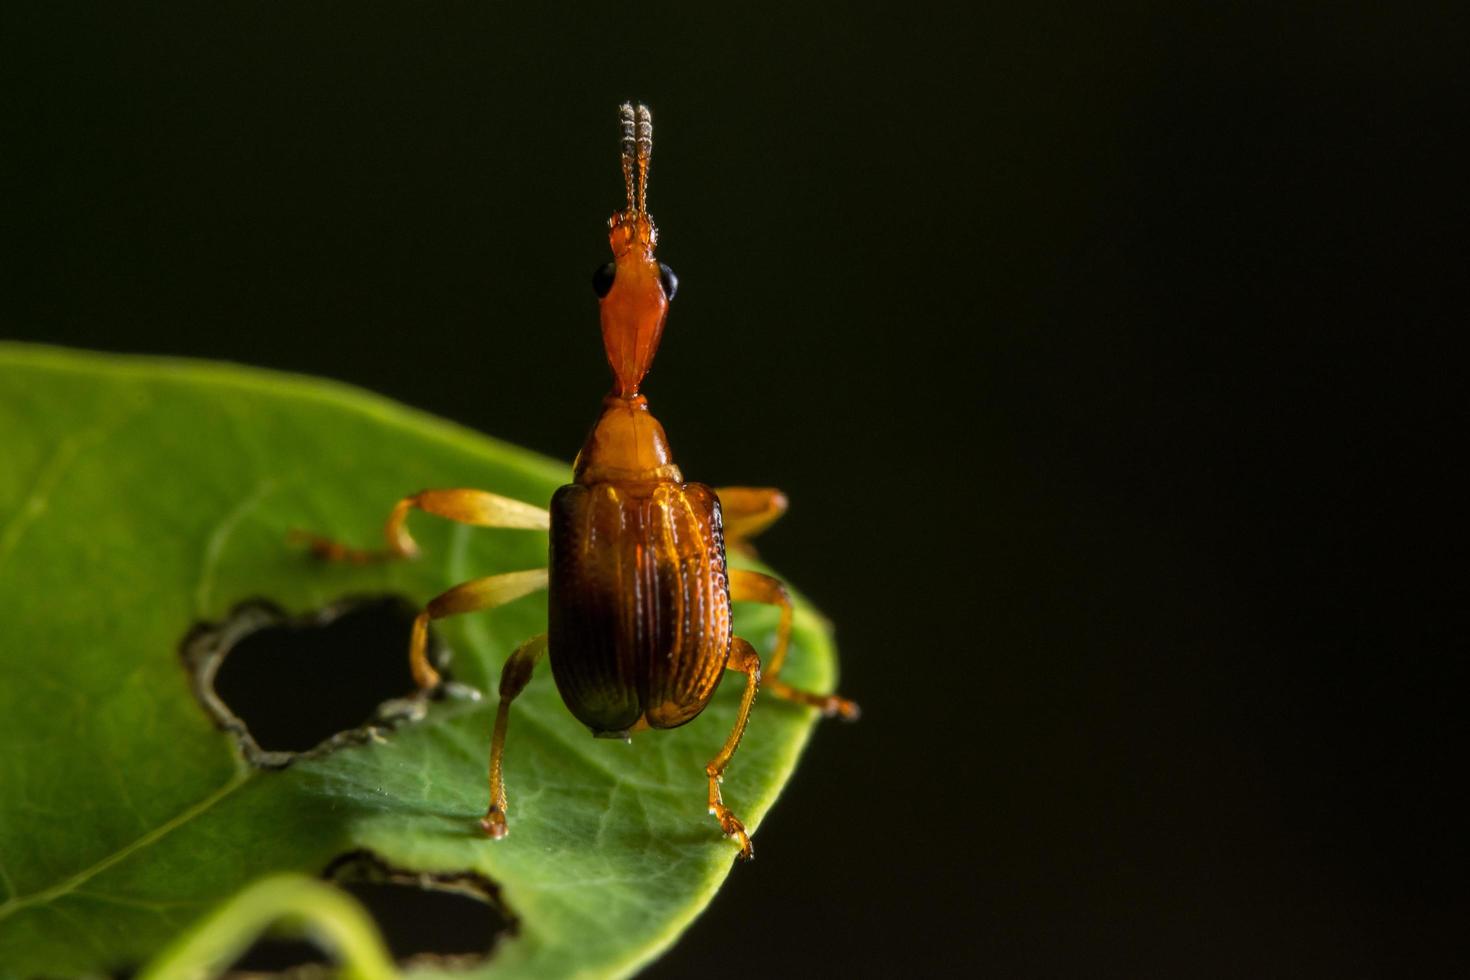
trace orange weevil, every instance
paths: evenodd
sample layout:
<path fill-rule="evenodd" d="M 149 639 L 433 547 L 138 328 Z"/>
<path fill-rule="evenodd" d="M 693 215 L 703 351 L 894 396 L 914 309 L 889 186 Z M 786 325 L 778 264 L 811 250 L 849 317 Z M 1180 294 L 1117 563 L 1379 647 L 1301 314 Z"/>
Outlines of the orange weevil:
<path fill-rule="evenodd" d="M 428 489 L 398 501 L 385 524 L 386 550 L 358 550 L 315 535 L 305 535 L 315 555 L 332 560 L 364 561 L 414 557 L 418 551 L 404 524 L 412 509 L 475 526 L 549 530 L 549 568 L 498 574 L 463 583 L 432 599 L 414 621 L 409 660 L 417 685 L 430 690 L 441 682 L 426 653 L 428 624 L 434 619 L 496 607 L 545 587 L 549 590 L 549 630 L 519 645 L 503 667 L 489 763 L 490 804 L 481 826 L 492 839 L 507 835 L 507 805 L 502 766 L 510 706 L 546 654 L 564 704 L 595 736 L 629 738 L 634 732 L 681 727 L 705 709 L 726 669 L 747 677 L 734 728 L 719 752 L 706 766 L 709 807 L 726 836 L 738 840 L 742 859 L 754 855 L 746 828 L 720 796 L 721 777 L 739 743 L 764 672 L 754 646 L 732 632 L 731 600 L 772 604 L 780 609 L 778 630 L 763 681 L 773 695 L 815 707 L 824 715 L 856 719 L 858 706 L 845 698 L 802 691 L 780 681 L 792 625 L 792 603 L 781 581 L 759 572 L 726 567 L 726 543 L 737 544 L 760 532 L 786 509 L 785 496 L 769 488 L 720 488 L 686 481 L 673 461 L 666 435 L 638 390 L 656 352 L 677 281 L 669 267 L 655 260 L 657 233 L 646 206 L 652 139 L 652 117 L 645 105 L 620 106 L 622 169 L 628 205 L 609 220 L 613 260 L 597 270 L 592 280 L 600 305 L 602 339 L 615 384 L 574 464 L 574 481 L 555 492 L 549 510 L 475 489 Z"/>

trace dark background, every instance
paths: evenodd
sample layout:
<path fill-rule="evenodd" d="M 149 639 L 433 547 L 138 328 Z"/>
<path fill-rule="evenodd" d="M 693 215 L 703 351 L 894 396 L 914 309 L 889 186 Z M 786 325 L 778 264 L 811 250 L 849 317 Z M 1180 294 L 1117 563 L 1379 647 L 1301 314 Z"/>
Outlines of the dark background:
<path fill-rule="evenodd" d="M 682 287 L 647 391 L 692 479 L 784 486 L 794 507 L 761 547 L 838 624 L 846 690 L 867 709 L 859 726 L 824 725 L 746 865 L 652 976 L 929 975 L 1368 976 L 1446 974 L 1466 964 L 1464 553 L 1449 542 L 1465 498 L 1449 487 L 1465 426 L 1464 362 L 1450 352 L 1464 326 L 1465 175 L 1449 148 L 1466 133 L 1465 22 L 1343 8 L 1033 7 L 951 14 L 920 5 L 744 4 L 728 15 L 685 5 L 607 5 L 542 14 L 498 5 L 204 4 L 164 12 L 8 3 L 0 17 L 0 335 L 88 347 L 223 358 L 343 378 L 563 459 L 575 452 L 607 385 L 588 276 L 605 258 L 604 220 L 620 203 L 613 107 L 627 97 L 649 101 L 658 123 L 650 205 Z"/>

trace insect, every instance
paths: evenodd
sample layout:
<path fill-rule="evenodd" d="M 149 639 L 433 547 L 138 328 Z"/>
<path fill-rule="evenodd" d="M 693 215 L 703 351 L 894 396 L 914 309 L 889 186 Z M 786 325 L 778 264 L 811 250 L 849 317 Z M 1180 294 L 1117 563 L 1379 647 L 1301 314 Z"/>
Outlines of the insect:
<path fill-rule="evenodd" d="M 742 859 L 754 856 L 746 827 L 723 800 L 719 783 L 741 740 L 759 686 L 778 697 L 814 707 L 824 715 L 856 719 L 858 706 L 845 698 L 802 691 L 779 679 L 791 639 L 792 603 L 781 581 L 759 572 L 727 567 L 726 545 L 746 542 L 785 512 L 786 498 L 776 489 L 740 487 L 716 489 L 683 479 L 663 430 L 639 389 L 658 347 L 678 279 L 654 257 L 658 234 L 646 207 L 653 125 L 647 106 L 620 105 L 621 160 L 627 205 L 608 220 L 613 259 L 594 273 L 604 347 L 615 384 L 575 462 L 573 482 L 555 492 L 548 510 L 477 489 L 428 489 L 398 500 L 385 524 L 386 550 L 355 549 L 316 535 L 304 535 L 313 552 L 321 558 L 359 562 L 413 557 L 419 552 L 404 523 L 413 510 L 476 526 L 549 531 L 549 567 L 494 575 L 457 585 L 428 602 L 413 624 L 409 657 L 414 680 L 423 689 L 437 688 L 441 677 L 427 659 L 427 630 L 431 620 L 494 608 L 543 588 L 549 591 L 548 630 L 516 647 L 503 667 L 489 761 L 490 804 L 481 826 L 492 839 L 509 833 L 503 762 L 511 706 L 546 656 L 564 704 L 595 736 L 628 739 L 633 733 L 684 726 L 706 707 L 726 670 L 744 673 L 745 684 L 734 728 L 716 756 L 705 767 L 709 808 L 726 836 L 738 840 Z M 744 600 L 779 607 L 779 624 L 766 671 L 751 643 L 733 632 L 731 602 Z"/>

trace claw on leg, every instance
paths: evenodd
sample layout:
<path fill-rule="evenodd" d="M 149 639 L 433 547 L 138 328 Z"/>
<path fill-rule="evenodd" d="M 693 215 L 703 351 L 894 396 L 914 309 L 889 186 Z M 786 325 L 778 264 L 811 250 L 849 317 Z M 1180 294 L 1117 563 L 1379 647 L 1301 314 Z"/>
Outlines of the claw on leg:
<path fill-rule="evenodd" d="M 753 859 L 754 855 L 753 845 L 747 832 L 742 822 L 734 813 L 722 804 L 718 804 L 711 808 L 711 812 L 719 821 L 724 834 L 727 838 L 738 841 L 741 848 L 738 859 L 744 861 Z"/>
<path fill-rule="evenodd" d="M 738 841 L 741 848 L 739 860 L 751 860 L 754 854 L 753 846 L 743 823 L 723 802 L 720 790 L 721 774 L 712 762 L 706 769 L 709 785 L 709 812 L 719 821 L 722 831 L 727 838 Z"/>
<path fill-rule="evenodd" d="M 508 826 L 505 813 L 501 807 L 492 805 L 485 817 L 481 819 L 481 827 L 484 833 L 493 840 L 501 840 L 508 835 Z"/>

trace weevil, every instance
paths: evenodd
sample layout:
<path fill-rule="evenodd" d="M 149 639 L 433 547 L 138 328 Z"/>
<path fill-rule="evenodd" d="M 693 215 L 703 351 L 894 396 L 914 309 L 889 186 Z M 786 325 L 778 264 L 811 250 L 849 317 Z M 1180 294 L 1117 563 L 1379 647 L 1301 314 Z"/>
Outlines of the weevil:
<path fill-rule="evenodd" d="M 646 206 L 653 124 L 646 105 L 620 105 L 621 163 L 627 206 L 608 220 L 613 259 L 594 273 L 604 348 L 615 383 L 573 465 L 573 482 L 556 491 L 547 509 L 477 489 L 429 489 L 398 500 L 385 524 L 386 549 L 356 549 L 318 535 L 303 536 L 316 556 L 356 562 L 416 557 L 418 550 L 405 524 L 414 510 L 475 526 L 549 531 L 548 567 L 493 575 L 457 585 L 429 601 L 412 625 L 409 659 L 414 680 L 422 689 L 438 688 L 441 678 L 426 656 L 430 621 L 493 608 L 544 588 L 548 590 L 548 630 L 516 647 L 502 669 L 489 761 L 489 806 L 480 826 L 493 839 L 508 835 L 508 811 L 503 762 L 511 706 L 545 656 L 566 708 L 596 736 L 627 739 L 637 732 L 682 727 L 705 709 L 726 670 L 744 674 L 745 683 L 734 727 L 717 755 L 705 767 L 709 808 L 726 836 L 739 842 L 741 859 L 754 856 L 749 833 L 721 795 L 722 776 L 741 740 L 758 690 L 816 708 L 822 715 L 856 719 L 858 706 L 844 697 L 806 692 L 780 680 L 792 630 L 792 601 L 782 582 L 764 573 L 727 566 L 726 547 L 745 543 L 785 512 L 786 498 L 775 488 L 713 488 L 683 479 L 664 432 L 640 390 L 658 347 L 678 281 L 670 268 L 656 259 L 657 231 Z M 779 607 L 778 628 L 765 672 L 754 646 L 733 632 L 731 601 L 750 601 Z"/>

